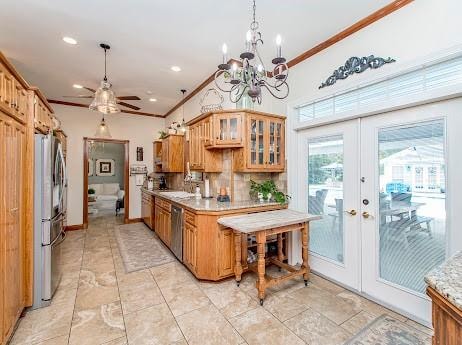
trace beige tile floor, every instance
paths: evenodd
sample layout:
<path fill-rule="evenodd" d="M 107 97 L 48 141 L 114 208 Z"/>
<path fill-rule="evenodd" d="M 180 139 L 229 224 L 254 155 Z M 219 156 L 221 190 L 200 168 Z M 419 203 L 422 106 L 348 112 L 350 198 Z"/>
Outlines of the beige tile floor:
<path fill-rule="evenodd" d="M 233 280 L 215 283 L 197 281 L 184 266 L 177 262 L 126 274 L 113 232 L 114 227 L 119 221 L 114 217 L 94 218 L 87 231 L 77 231 L 69 232 L 63 248 L 64 275 L 51 306 L 29 312 L 21 319 L 11 345 L 25 344 L 58 345 L 67 344 L 104 345 L 205 344 L 291 344 L 330 345 L 342 344 L 369 322 L 382 314 L 387 313 L 430 336 L 431 330 L 340 287 L 316 275 L 312 275 L 309 287 L 304 287 L 303 280 L 291 281 L 269 290 L 263 307 L 259 306 L 255 286 L 255 276 L 249 273 L 244 275 L 241 286 L 237 287 Z M 271 274 L 278 274 L 276 269 Z"/>

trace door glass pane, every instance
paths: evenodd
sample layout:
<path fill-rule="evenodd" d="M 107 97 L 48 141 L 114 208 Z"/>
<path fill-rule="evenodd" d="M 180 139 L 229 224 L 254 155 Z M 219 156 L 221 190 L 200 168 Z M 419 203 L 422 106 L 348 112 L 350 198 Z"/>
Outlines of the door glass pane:
<path fill-rule="evenodd" d="M 238 119 L 236 118 L 230 118 L 230 138 L 231 140 L 235 140 L 237 137 L 237 129 Z"/>
<path fill-rule="evenodd" d="M 254 119 L 251 120 L 251 124 L 250 145 L 250 150 L 251 158 L 250 156 L 251 164 L 256 164 L 256 140 L 256 120 Z"/>
<path fill-rule="evenodd" d="M 281 162 L 281 125 L 279 122 L 276 126 L 277 129 L 276 134 L 276 164 L 280 164 Z"/>
<path fill-rule="evenodd" d="M 309 140 L 308 145 L 308 212 L 311 214 L 322 215 L 322 219 L 311 223 L 310 228 L 310 251 L 326 257 L 335 261 L 342 263 L 344 262 L 344 236 L 343 187 L 343 138 L 340 134 L 339 136 Z"/>
<path fill-rule="evenodd" d="M 269 122 L 269 141 L 270 139 L 269 146 L 269 162 L 270 164 L 274 164 L 275 162 L 275 123 L 273 122 Z"/>
<path fill-rule="evenodd" d="M 425 292 L 424 275 L 445 260 L 445 239 L 446 225 L 445 202 L 446 198 L 445 185 L 444 122 L 436 121 L 383 129 L 379 131 L 379 178 L 380 183 L 379 198 L 379 276 L 383 279 L 421 293 Z"/>
<path fill-rule="evenodd" d="M 264 122 L 263 120 L 259 120 L 258 123 L 258 164 L 264 164 L 264 139 L 263 141 L 264 133 Z"/>
<path fill-rule="evenodd" d="M 226 140 L 227 132 L 227 119 L 220 119 L 220 140 Z"/>

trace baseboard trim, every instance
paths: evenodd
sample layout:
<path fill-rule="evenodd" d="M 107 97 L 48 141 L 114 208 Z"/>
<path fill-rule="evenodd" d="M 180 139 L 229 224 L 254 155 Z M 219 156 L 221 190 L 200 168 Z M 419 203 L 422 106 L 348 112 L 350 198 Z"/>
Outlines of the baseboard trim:
<path fill-rule="evenodd" d="M 85 224 L 76 224 L 74 225 L 70 225 L 64 226 L 64 231 L 69 231 L 80 230 L 85 228 L 84 225 Z"/>
<path fill-rule="evenodd" d="M 143 222 L 143 219 L 141 218 L 132 218 L 130 219 L 125 219 L 125 223 L 130 224 L 130 223 L 134 223 Z"/>

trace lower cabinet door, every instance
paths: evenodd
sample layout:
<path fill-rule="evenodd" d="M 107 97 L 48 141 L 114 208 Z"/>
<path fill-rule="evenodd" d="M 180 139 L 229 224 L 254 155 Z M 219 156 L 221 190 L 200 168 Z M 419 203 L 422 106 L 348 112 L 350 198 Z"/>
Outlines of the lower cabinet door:
<path fill-rule="evenodd" d="M 184 225 L 184 239 L 183 237 L 184 245 L 183 260 L 186 265 L 192 270 L 196 273 L 197 265 L 197 228 L 193 226 L 186 222 Z"/>
<path fill-rule="evenodd" d="M 218 267 L 219 271 L 219 276 L 222 277 L 230 275 L 234 272 L 235 251 L 233 235 L 233 229 L 224 229 L 219 231 L 219 244 L 218 253 L 220 253 L 219 258 L 219 263 Z"/>
<path fill-rule="evenodd" d="M 155 206 L 155 221 L 154 219 L 155 226 L 154 226 L 156 234 L 160 237 L 161 225 L 161 211 L 159 207 L 157 206 Z"/>

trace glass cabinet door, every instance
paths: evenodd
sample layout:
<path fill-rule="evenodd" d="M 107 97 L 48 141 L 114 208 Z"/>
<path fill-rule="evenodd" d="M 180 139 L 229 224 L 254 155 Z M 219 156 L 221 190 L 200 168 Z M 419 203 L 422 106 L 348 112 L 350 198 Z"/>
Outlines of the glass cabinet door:
<path fill-rule="evenodd" d="M 279 168 L 283 166 L 284 157 L 283 146 L 284 141 L 283 124 L 283 120 L 273 119 L 268 121 L 269 132 L 268 155 L 268 163 L 269 167 L 274 168 Z"/>
<path fill-rule="evenodd" d="M 260 168 L 264 167 L 267 163 L 265 159 L 265 148 L 266 144 L 265 141 L 265 137 L 267 122 L 265 118 L 255 116 L 250 116 L 249 119 L 250 137 L 248 150 L 250 150 L 248 157 L 249 161 L 248 163 L 249 168 Z"/>
<path fill-rule="evenodd" d="M 215 145 L 220 146 L 238 146 L 242 145 L 242 113 L 234 113 L 232 114 L 224 114 L 216 115 L 214 119 L 215 129 Z"/>

